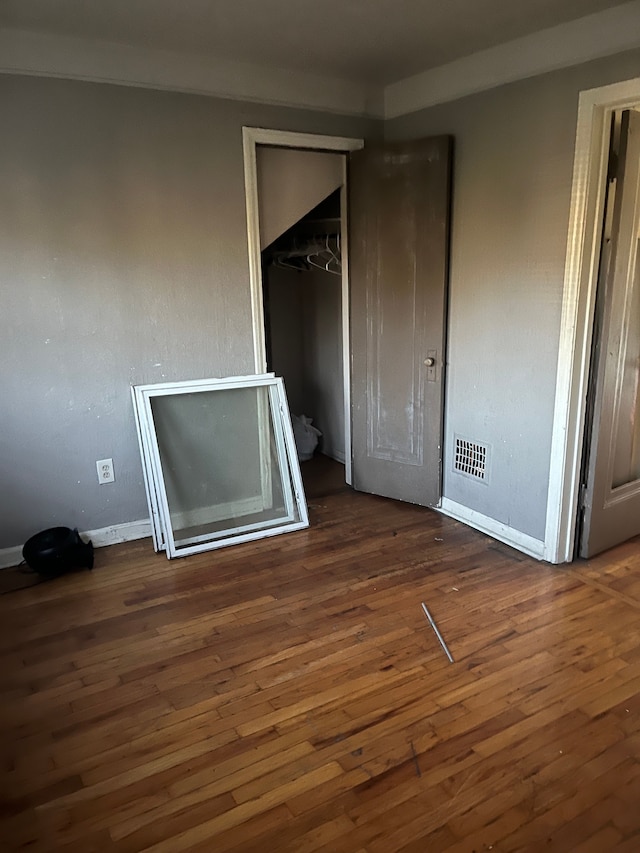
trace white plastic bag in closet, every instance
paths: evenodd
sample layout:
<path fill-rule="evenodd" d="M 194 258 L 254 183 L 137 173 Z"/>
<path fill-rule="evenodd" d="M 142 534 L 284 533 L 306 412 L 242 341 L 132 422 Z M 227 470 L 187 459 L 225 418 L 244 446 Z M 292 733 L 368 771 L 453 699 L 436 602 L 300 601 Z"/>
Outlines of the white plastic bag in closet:
<path fill-rule="evenodd" d="M 302 415 L 292 415 L 292 425 L 297 451 L 299 461 L 307 461 L 311 459 L 318 443 L 318 438 L 322 436 L 322 432 L 312 425 L 312 419 Z"/>

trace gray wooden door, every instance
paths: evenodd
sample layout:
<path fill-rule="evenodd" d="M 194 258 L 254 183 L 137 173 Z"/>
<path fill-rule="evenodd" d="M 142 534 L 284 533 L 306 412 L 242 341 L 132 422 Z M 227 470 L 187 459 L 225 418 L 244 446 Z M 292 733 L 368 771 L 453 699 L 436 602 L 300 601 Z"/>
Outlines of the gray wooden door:
<path fill-rule="evenodd" d="M 640 533 L 640 255 L 638 251 L 640 228 L 640 113 L 626 111 L 622 115 L 615 181 L 610 185 L 608 205 L 610 220 L 606 217 L 595 329 L 593 410 L 579 552 L 582 557 L 591 556 Z"/>
<path fill-rule="evenodd" d="M 437 137 L 368 147 L 351 155 L 349 177 L 350 206 L 349 247 L 351 306 L 353 484 L 356 489 L 422 505 L 437 505 L 441 495 L 444 354 L 447 293 L 451 157 L 451 137 Z"/>

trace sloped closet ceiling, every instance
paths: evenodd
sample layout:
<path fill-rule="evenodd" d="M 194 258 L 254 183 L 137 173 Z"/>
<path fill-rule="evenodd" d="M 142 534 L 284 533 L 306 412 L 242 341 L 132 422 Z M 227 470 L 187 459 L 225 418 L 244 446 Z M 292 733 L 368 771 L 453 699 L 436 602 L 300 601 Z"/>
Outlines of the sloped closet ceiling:
<path fill-rule="evenodd" d="M 260 248 L 264 249 L 339 187 L 343 182 L 343 162 L 340 154 L 262 146 L 258 146 L 256 152 L 257 164 L 260 232 Z"/>

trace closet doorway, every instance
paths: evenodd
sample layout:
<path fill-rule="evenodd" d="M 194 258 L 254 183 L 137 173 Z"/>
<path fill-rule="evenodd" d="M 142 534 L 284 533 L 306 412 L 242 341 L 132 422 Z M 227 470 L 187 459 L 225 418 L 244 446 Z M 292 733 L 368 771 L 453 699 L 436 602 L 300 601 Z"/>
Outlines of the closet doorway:
<path fill-rule="evenodd" d="M 337 189 L 267 246 L 261 252 L 267 371 L 284 378 L 301 462 L 306 462 L 312 456 L 316 440 L 322 454 L 344 465 L 346 460 L 345 436 L 344 375 L 342 344 L 342 234 L 340 212 L 341 187 Z M 327 155 L 340 160 L 343 155 Z"/>
<path fill-rule="evenodd" d="M 351 427 L 347 207 L 347 153 L 364 147 L 360 140 L 244 128 L 243 133 L 252 294 L 255 372 L 272 371 L 284 378 L 290 410 L 294 419 L 294 429 L 310 440 L 308 421 L 321 433 L 314 462 L 305 466 L 314 477 L 351 483 Z"/>

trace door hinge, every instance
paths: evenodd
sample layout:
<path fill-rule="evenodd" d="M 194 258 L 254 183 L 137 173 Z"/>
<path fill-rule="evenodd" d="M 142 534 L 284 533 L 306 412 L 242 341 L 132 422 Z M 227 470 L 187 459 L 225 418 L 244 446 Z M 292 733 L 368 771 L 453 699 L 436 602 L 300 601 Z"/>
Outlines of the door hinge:
<path fill-rule="evenodd" d="M 586 504 L 587 490 L 587 483 L 581 483 L 580 488 L 579 494 L 578 509 L 583 510 Z"/>

